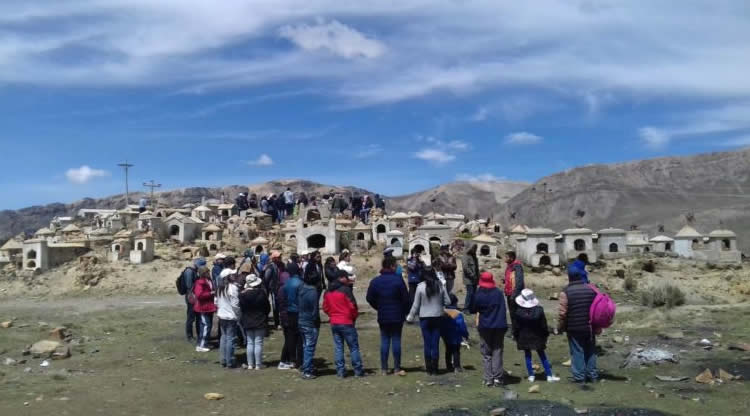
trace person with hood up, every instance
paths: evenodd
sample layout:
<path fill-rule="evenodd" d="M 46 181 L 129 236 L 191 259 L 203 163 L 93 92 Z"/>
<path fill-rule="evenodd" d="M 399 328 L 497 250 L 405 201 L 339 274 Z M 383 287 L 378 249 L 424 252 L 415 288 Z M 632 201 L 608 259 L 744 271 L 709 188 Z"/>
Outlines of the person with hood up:
<path fill-rule="evenodd" d="M 441 323 L 444 312 L 444 307 L 450 305 L 450 299 L 447 292 L 438 279 L 434 270 L 430 267 L 422 270 L 422 281 L 418 284 L 413 304 L 407 318 L 407 322 L 412 322 L 419 316 L 424 345 L 425 368 L 429 375 L 437 375 L 439 366 L 439 348 Z"/>
<path fill-rule="evenodd" d="M 589 264 L 588 256 L 584 253 L 580 253 L 577 257 L 575 261 L 567 268 L 570 273 L 572 271 L 580 274 L 582 278 L 582 282 L 585 284 L 589 284 L 590 282 L 585 266 Z"/>
<path fill-rule="evenodd" d="M 457 306 L 458 302 L 458 297 L 449 292 L 450 301 L 450 305 L 446 307 L 446 313 L 442 319 L 440 334 L 445 346 L 445 361 L 448 372 L 463 372 L 460 359 L 460 352 L 462 340 L 469 340 L 469 333 L 463 317 Z"/>
<path fill-rule="evenodd" d="M 319 331 L 321 321 L 319 311 L 319 294 L 320 276 L 313 273 L 306 272 L 303 279 L 303 283 L 298 289 L 297 294 L 298 316 L 298 324 L 303 340 L 303 362 L 301 370 L 303 374 L 302 378 L 306 380 L 316 379 L 313 362 Z M 313 265 L 312 261 L 308 268 Z"/>
<path fill-rule="evenodd" d="M 198 337 L 198 344 L 196 347 L 196 352 L 207 352 L 211 350 L 208 347 L 208 339 L 210 338 L 213 321 L 213 315 L 217 310 L 214 300 L 216 294 L 210 276 L 210 272 L 207 267 L 203 266 L 198 271 L 198 278 L 195 282 L 193 289 L 194 300 L 193 307 L 195 312 L 198 316 L 200 324 L 200 329 Z"/>
<path fill-rule="evenodd" d="M 221 329 L 220 344 L 220 364 L 224 367 L 236 368 L 234 353 L 234 343 L 238 326 L 238 322 L 241 314 L 239 300 L 239 289 L 237 285 L 238 276 L 231 274 L 225 276 L 217 290 L 216 294 L 220 331 Z"/>
<path fill-rule="evenodd" d="M 515 318 L 516 304 L 515 300 L 525 287 L 523 266 L 518 258 L 515 251 L 508 251 L 505 258 L 506 266 L 504 277 L 504 292 L 511 320 L 511 327 L 514 329 L 513 334 L 515 338 Z"/>
<path fill-rule="evenodd" d="M 567 332 L 571 361 L 571 370 L 573 381 L 582 384 L 587 381 L 595 382 L 598 378 L 595 334 L 591 330 L 590 312 L 591 306 L 597 294 L 588 284 L 584 284 L 581 270 L 568 270 L 569 284 L 559 295 L 558 332 Z"/>
<path fill-rule="evenodd" d="M 516 298 L 515 302 L 518 307 L 515 312 L 515 321 L 516 325 L 513 330 L 518 349 L 524 352 L 525 361 L 528 374 L 528 379 L 531 383 L 535 382 L 535 375 L 532 362 L 532 351 L 536 351 L 543 365 L 548 382 L 556 382 L 561 379 L 552 373 L 551 365 L 545 353 L 547 341 L 550 333 L 544 311 L 533 291 L 529 289 L 523 289 Z"/>
<path fill-rule="evenodd" d="M 284 342 L 278 369 L 283 370 L 293 369 L 302 366 L 302 339 L 299 331 L 298 318 L 298 301 L 297 297 L 299 288 L 302 284 L 299 267 L 294 264 L 288 264 L 287 271 L 290 277 L 279 289 L 278 300 L 280 318 L 284 336 Z"/>
<path fill-rule="evenodd" d="M 474 293 L 476 292 L 479 279 L 479 272 L 477 255 L 476 254 L 478 246 L 474 243 L 466 252 L 462 258 L 463 280 L 466 290 L 466 295 L 464 305 L 464 312 L 469 314 L 469 307 L 472 303 Z"/>
<path fill-rule="evenodd" d="M 267 293 L 260 278 L 253 274 L 247 276 L 244 288 L 239 296 L 241 315 L 241 323 L 246 334 L 247 370 L 260 370 L 263 366 L 262 360 L 263 346 L 263 339 L 266 335 L 267 318 L 270 311 L 270 306 Z"/>
<path fill-rule="evenodd" d="M 324 296 L 323 309 L 329 317 L 334 343 L 334 353 L 337 377 L 344 378 L 346 369 L 345 360 L 344 344 L 348 345 L 355 377 L 364 377 L 364 370 L 359 347 L 358 336 L 355 325 L 358 314 L 358 307 L 352 291 L 352 287 L 354 282 L 346 271 L 340 269 L 338 280 L 331 282 Z"/>
<path fill-rule="evenodd" d="M 472 300 L 470 310 L 472 314 L 479 314 L 477 326 L 480 338 L 480 350 L 482 357 L 484 372 L 484 384 L 488 387 L 494 386 L 499 387 L 503 385 L 503 352 L 504 336 L 507 330 L 507 322 L 505 300 L 501 291 L 497 287 L 492 274 L 485 271 L 480 274 L 479 287 Z"/>
<path fill-rule="evenodd" d="M 446 244 L 441 246 L 440 254 L 438 258 L 441 271 L 446 282 L 446 290 L 451 294 L 454 287 L 455 278 L 456 274 L 455 272 L 457 268 L 456 260 L 450 251 L 450 246 Z"/>
<path fill-rule="evenodd" d="M 201 258 L 197 258 L 184 270 L 181 277 L 187 290 L 185 297 L 186 308 L 187 306 L 185 328 L 187 341 L 192 344 L 194 340 L 193 332 L 193 328 L 195 328 L 195 334 L 198 339 L 200 339 L 200 322 L 194 308 L 195 297 L 193 293 L 193 290 L 195 282 L 198 278 L 198 270 L 206 265 L 205 259 Z"/>
<path fill-rule="evenodd" d="M 381 341 L 380 351 L 381 367 L 381 375 L 386 375 L 388 371 L 388 356 L 392 346 L 394 361 L 394 373 L 403 376 L 407 373 L 401 369 L 401 340 L 404 321 L 410 308 L 408 291 L 401 275 L 396 274 L 397 260 L 392 256 L 383 258 L 380 275 L 370 282 L 367 292 L 366 299 L 370 306 L 378 312 L 377 319 L 380 331 Z"/>

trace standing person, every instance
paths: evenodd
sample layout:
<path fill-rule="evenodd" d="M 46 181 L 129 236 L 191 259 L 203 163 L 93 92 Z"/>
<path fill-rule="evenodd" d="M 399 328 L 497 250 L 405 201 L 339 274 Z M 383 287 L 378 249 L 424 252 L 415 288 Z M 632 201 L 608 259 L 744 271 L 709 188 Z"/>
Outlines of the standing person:
<path fill-rule="evenodd" d="M 582 253 L 577 256 L 575 261 L 568 267 L 568 271 L 577 271 L 582 276 L 582 280 L 585 285 L 590 283 L 589 279 L 588 274 L 585 268 L 589 262 L 587 254 Z"/>
<path fill-rule="evenodd" d="M 403 271 L 401 266 L 393 255 L 394 249 L 395 248 L 390 247 L 386 247 L 383 252 L 384 259 L 387 258 L 393 258 L 396 265 L 396 269 L 395 272 L 399 277 L 403 279 Z"/>
<path fill-rule="evenodd" d="M 183 271 L 182 276 L 186 290 L 185 299 L 187 310 L 185 328 L 187 341 L 192 344 L 194 342 L 193 329 L 195 327 L 195 334 L 198 339 L 200 339 L 200 327 L 198 316 L 194 310 L 195 296 L 193 292 L 194 285 L 198 277 L 197 273 L 200 267 L 205 267 L 206 263 L 205 259 L 201 258 L 197 258 Z"/>
<path fill-rule="evenodd" d="M 388 371 L 388 356 L 392 346 L 394 362 L 393 373 L 404 377 L 407 373 L 401 369 L 401 340 L 403 325 L 410 307 L 408 291 L 401 275 L 396 274 L 397 261 L 393 256 L 383 258 L 380 274 L 370 282 L 367 292 L 366 299 L 370 306 L 378 312 L 377 318 L 380 331 L 381 343 L 380 349 L 381 369 L 381 375 L 386 375 Z"/>
<path fill-rule="evenodd" d="M 317 289 L 320 297 L 322 295 L 322 291 L 327 287 L 323 275 L 322 259 L 319 251 L 315 251 L 310 254 L 309 262 L 305 268 L 303 280 L 305 282 L 313 282 Z"/>
<path fill-rule="evenodd" d="M 283 268 L 283 264 L 281 258 L 281 253 L 278 251 L 272 251 L 270 257 L 270 261 L 265 268 L 263 277 L 263 281 L 265 288 L 271 299 L 271 304 L 273 311 L 273 315 L 274 329 L 278 329 L 280 324 L 279 312 L 276 297 L 278 293 L 278 289 L 280 284 L 280 275 Z"/>
<path fill-rule="evenodd" d="M 524 352 L 526 366 L 528 373 L 528 379 L 531 383 L 535 382 L 535 376 L 532 361 L 532 351 L 536 351 L 543 365 L 548 382 L 555 382 L 561 379 L 552 373 L 551 365 L 547 358 L 545 351 L 548 338 L 550 333 L 543 307 L 539 305 L 539 301 L 532 290 L 528 289 L 524 289 L 516 298 L 515 302 L 517 306 L 515 313 L 515 321 L 516 325 L 513 330 L 518 349 Z"/>
<path fill-rule="evenodd" d="M 269 205 L 269 200 L 267 196 L 263 196 L 261 199 L 260 204 L 260 208 L 263 213 L 270 214 Z"/>
<path fill-rule="evenodd" d="M 446 290 L 451 294 L 454 287 L 455 277 L 455 272 L 457 268 L 456 260 L 450 251 L 450 246 L 446 244 L 441 246 L 440 254 L 438 258 L 440 262 L 440 268 L 446 282 Z"/>
<path fill-rule="evenodd" d="M 361 199 L 358 195 L 354 194 L 351 201 L 352 213 L 352 219 L 356 219 L 360 214 L 360 212 L 362 208 L 362 201 Z"/>
<path fill-rule="evenodd" d="M 218 311 L 219 325 L 221 330 L 220 343 L 220 362 L 223 367 L 236 368 L 234 353 L 234 343 L 239 319 L 241 315 L 239 299 L 239 289 L 237 285 L 238 276 L 234 275 L 230 275 L 224 278 L 221 285 L 217 288 L 216 295 Z"/>
<path fill-rule="evenodd" d="M 324 267 L 324 271 L 327 283 L 329 284 L 337 279 L 339 274 L 339 270 L 333 257 L 329 257 L 325 259 Z"/>
<path fill-rule="evenodd" d="M 410 305 L 413 304 L 418 284 L 419 284 L 422 276 L 422 272 L 425 267 L 424 262 L 420 258 L 422 253 L 416 249 L 412 249 L 411 256 L 407 261 L 408 279 Z"/>
<path fill-rule="evenodd" d="M 484 371 L 484 384 L 489 387 L 493 386 L 498 387 L 503 385 L 503 341 L 507 328 L 507 322 L 505 300 L 501 291 L 496 286 L 493 275 L 489 272 L 480 273 L 479 288 L 473 298 L 470 308 L 471 314 L 478 313 L 478 330 L 480 337 L 480 349 L 482 356 Z"/>
<path fill-rule="evenodd" d="M 140 198 L 139 203 L 139 213 L 142 213 L 146 211 L 147 209 L 148 199 L 144 196 Z"/>
<path fill-rule="evenodd" d="M 435 271 L 431 268 L 425 268 L 422 272 L 422 279 L 417 288 L 414 301 L 406 320 L 412 322 L 419 316 L 424 345 L 425 366 L 428 375 L 437 375 L 439 366 L 439 348 L 441 319 L 444 313 L 444 307 L 450 305 L 450 299 L 447 292 L 438 279 Z"/>
<path fill-rule="evenodd" d="M 299 195 L 298 202 L 306 208 L 307 207 L 309 203 L 308 198 L 305 193 L 306 192 L 300 192 Z"/>
<path fill-rule="evenodd" d="M 200 329 L 198 337 L 198 344 L 196 347 L 196 352 L 207 352 L 211 350 L 208 347 L 208 340 L 211 334 L 213 315 L 217 310 L 214 300 L 216 293 L 210 276 L 210 272 L 207 267 L 203 266 L 198 270 L 198 278 L 194 283 L 193 292 L 195 301 L 193 305 L 194 311 L 198 316 L 200 324 Z"/>
<path fill-rule="evenodd" d="M 450 301 L 450 305 L 446 307 L 446 313 L 442 318 L 440 333 L 446 349 L 445 355 L 446 367 L 449 372 L 463 372 L 460 359 L 460 354 L 461 344 L 464 339 L 468 340 L 469 337 L 468 330 L 463 317 L 457 306 L 458 302 L 458 297 L 449 292 Z"/>
<path fill-rule="evenodd" d="M 302 339 L 300 335 L 298 323 L 298 290 L 302 283 L 300 276 L 300 270 L 298 266 L 294 264 L 288 264 L 287 271 L 290 277 L 279 290 L 278 301 L 281 324 L 283 328 L 284 342 L 278 369 L 282 370 L 293 369 L 302 365 Z"/>
<path fill-rule="evenodd" d="M 386 207 L 385 201 L 379 194 L 375 194 L 375 206 L 376 208 L 382 210 L 384 214 L 385 213 Z"/>
<path fill-rule="evenodd" d="M 276 220 L 280 225 L 284 221 L 286 214 L 286 203 L 283 194 L 278 196 L 275 202 L 276 216 Z"/>
<path fill-rule="evenodd" d="M 239 297 L 241 313 L 241 323 L 246 334 L 247 370 L 260 370 L 263 366 L 262 360 L 263 346 L 263 339 L 266 334 L 267 317 L 270 311 L 270 306 L 267 292 L 262 284 L 262 280 L 253 274 L 249 274 L 246 279 L 244 290 L 240 293 Z"/>
<path fill-rule="evenodd" d="M 346 369 L 345 360 L 344 344 L 348 345 L 355 377 L 364 377 L 364 370 L 359 347 L 358 336 L 355 325 L 358 314 L 358 307 L 352 291 L 352 287 L 354 282 L 346 271 L 340 270 L 338 279 L 329 285 L 324 297 L 323 308 L 330 320 L 331 329 L 334 341 L 334 353 L 337 377 L 344 378 Z"/>
<path fill-rule="evenodd" d="M 245 193 L 239 193 L 235 200 L 235 204 L 237 205 L 239 211 L 245 211 L 249 209 L 249 203 L 247 197 Z"/>
<path fill-rule="evenodd" d="M 525 287 L 523 267 L 521 263 L 517 258 L 515 250 L 506 252 L 506 257 L 505 261 L 507 265 L 504 276 L 504 291 L 511 320 L 511 324 L 513 331 L 514 336 L 515 334 L 515 315 L 516 307 L 515 299 Z"/>
<path fill-rule="evenodd" d="M 298 313 L 298 324 L 303 340 L 303 362 L 301 370 L 303 374 L 302 378 L 308 380 L 316 378 L 313 362 L 320 326 L 319 303 L 319 298 L 320 294 L 318 288 L 320 284 L 320 277 L 315 274 L 306 272 L 303 279 L 303 283 L 299 288 L 297 293 Z M 313 265 L 312 261 L 308 269 Z"/>
<path fill-rule="evenodd" d="M 558 325 L 558 330 L 567 332 L 571 361 L 571 370 L 573 381 L 576 383 L 595 382 L 598 378 L 595 334 L 591 331 L 590 312 L 591 306 L 596 296 L 596 292 L 588 285 L 583 283 L 583 276 L 579 270 L 568 271 L 569 279 L 569 284 L 560 294 L 560 299 Z"/>
<path fill-rule="evenodd" d="M 350 276 L 354 274 L 354 268 L 351 264 L 351 253 L 348 249 L 344 249 L 341 253 L 339 259 L 339 263 L 335 266 L 340 270 L 345 270 Z"/>
<path fill-rule="evenodd" d="M 295 201 L 294 194 L 288 186 L 286 190 L 283 194 L 285 206 L 286 215 L 291 216 L 294 210 L 294 205 Z"/>
<path fill-rule="evenodd" d="M 476 253 L 477 251 L 477 245 L 473 244 L 466 252 L 462 258 L 463 280 L 466 290 L 466 295 L 464 305 L 464 312 L 469 313 L 469 307 L 472 303 L 474 293 L 477 289 L 479 278 L 478 262 Z"/>
<path fill-rule="evenodd" d="M 222 269 L 214 283 L 216 289 L 221 285 L 224 278 L 230 275 L 237 273 L 236 264 L 235 258 L 231 256 L 224 258 L 222 264 Z"/>
<path fill-rule="evenodd" d="M 371 211 L 374 206 L 373 202 L 369 195 L 365 195 L 362 200 L 362 204 L 360 213 L 361 215 L 361 219 L 364 224 L 368 224 L 369 220 L 369 216 Z"/>
<path fill-rule="evenodd" d="M 258 204 L 257 195 L 256 193 L 252 193 L 249 198 L 248 203 L 249 208 L 255 210 L 259 209 L 258 208 Z"/>

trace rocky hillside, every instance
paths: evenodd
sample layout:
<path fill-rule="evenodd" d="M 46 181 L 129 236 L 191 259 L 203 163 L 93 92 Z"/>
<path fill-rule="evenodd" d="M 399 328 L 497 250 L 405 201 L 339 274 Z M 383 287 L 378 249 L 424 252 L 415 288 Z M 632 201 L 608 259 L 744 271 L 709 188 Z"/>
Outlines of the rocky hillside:
<path fill-rule="evenodd" d="M 477 214 L 484 217 L 499 212 L 501 205 L 528 187 L 529 183 L 511 182 L 459 182 L 444 184 L 428 190 L 412 194 L 389 199 L 389 211 L 393 209 L 398 211 L 415 210 L 423 214 L 430 212 L 464 214 L 473 218 Z"/>
<path fill-rule="evenodd" d="M 750 153 L 750 148 L 741 151 L 706 154 L 688 157 L 674 157 L 608 165 L 595 165 L 577 168 L 544 178 L 508 201 L 503 209 L 502 217 L 506 223 L 523 223 L 532 226 L 547 226 L 558 230 L 579 223 L 594 229 L 612 226 L 627 228 L 634 225 L 655 235 L 662 224 L 667 235 L 672 235 L 684 225 L 688 214 L 692 213 L 695 227 L 704 234 L 723 226 L 738 233 L 740 246 L 750 250 Z"/>

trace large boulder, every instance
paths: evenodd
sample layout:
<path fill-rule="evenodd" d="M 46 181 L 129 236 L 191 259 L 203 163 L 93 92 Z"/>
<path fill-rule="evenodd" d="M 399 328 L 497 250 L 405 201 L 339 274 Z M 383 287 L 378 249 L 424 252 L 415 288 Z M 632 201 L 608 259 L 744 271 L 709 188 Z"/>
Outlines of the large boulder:
<path fill-rule="evenodd" d="M 59 341 L 47 340 L 43 340 L 33 344 L 30 349 L 31 355 L 36 358 L 47 358 L 62 359 L 70 357 L 70 350 L 68 346 Z"/>

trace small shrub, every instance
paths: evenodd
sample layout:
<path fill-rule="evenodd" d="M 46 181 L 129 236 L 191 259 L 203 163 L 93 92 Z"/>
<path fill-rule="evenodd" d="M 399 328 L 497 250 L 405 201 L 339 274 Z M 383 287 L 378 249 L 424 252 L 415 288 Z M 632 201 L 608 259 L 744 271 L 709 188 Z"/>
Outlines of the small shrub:
<path fill-rule="evenodd" d="M 638 286 L 638 282 L 634 277 L 630 276 L 629 276 L 624 280 L 623 285 L 623 289 L 628 292 L 632 292 L 631 293 L 636 291 Z"/>
<path fill-rule="evenodd" d="M 650 307 L 662 307 L 671 308 L 685 304 L 685 293 L 678 287 L 671 284 L 666 284 L 661 286 L 651 288 L 641 294 L 641 304 Z"/>

